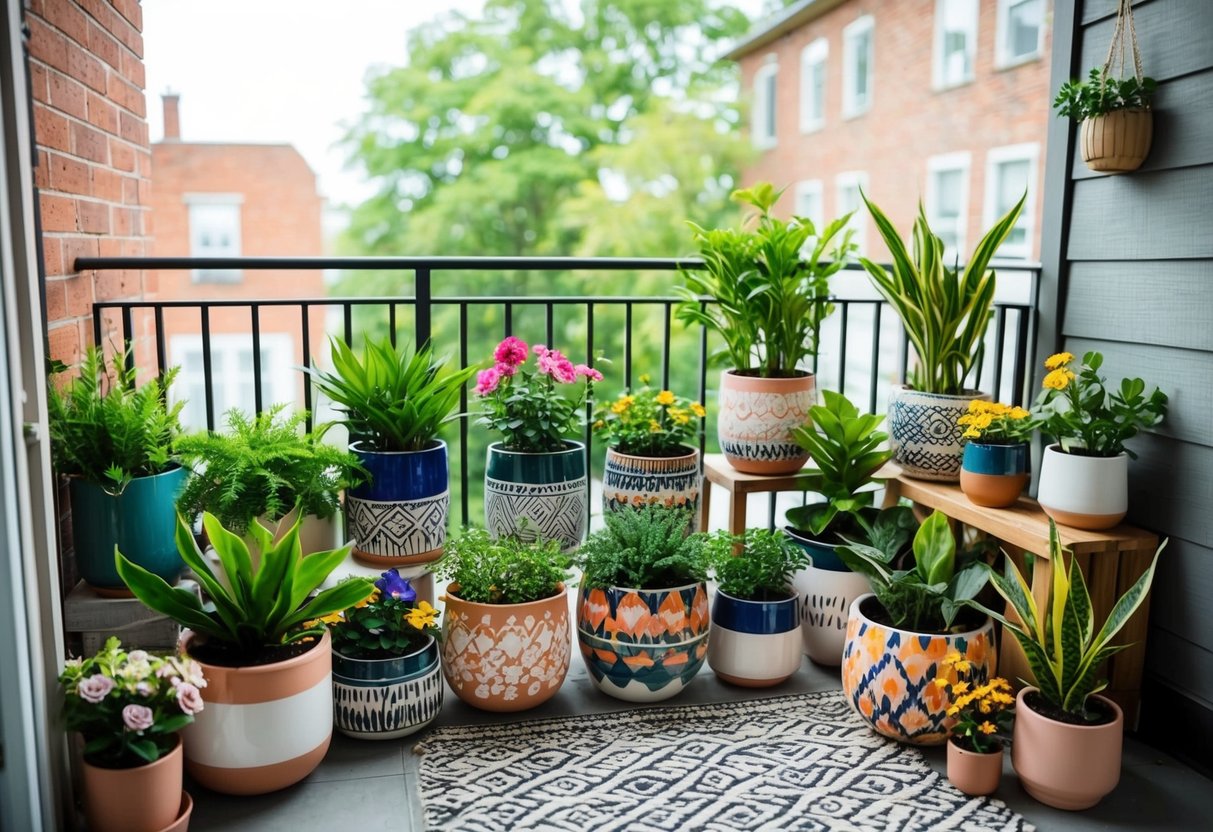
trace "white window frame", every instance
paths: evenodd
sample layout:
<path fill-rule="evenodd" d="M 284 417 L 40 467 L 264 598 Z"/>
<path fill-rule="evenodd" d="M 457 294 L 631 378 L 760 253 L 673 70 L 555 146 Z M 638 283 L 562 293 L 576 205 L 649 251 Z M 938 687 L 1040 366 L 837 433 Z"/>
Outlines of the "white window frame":
<path fill-rule="evenodd" d="M 1012 67 L 1040 59 L 1043 55 L 1046 24 L 1049 15 L 1045 0 L 1036 0 L 1041 6 L 1041 21 L 1038 27 L 1036 48 L 1033 52 L 1020 56 L 1009 55 L 1010 15 L 1011 7 L 1025 0 L 998 0 L 995 51 L 995 66 L 1000 69 Z"/>
<path fill-rule="evenodd" d="M 239 193 L 198 192 L 183 194 L 183 201 L 187 207 L 187 227 L 191 256 L 195 257 L 214 256 L 200 250 L 192 209 L 196 206 L 219 206 L 234 207 L 237 212 L 237 222 L 235 228 L 235 256 L 239 256 L 243 251 L 242 242 L 242 232 L 244 195 Z M 212 283 L 225 284 L 241 282 L 242 277 L 242 269 L 194 269 L 190 271 L 193 283 Z"/>
<path fill-rule="evenodd" d="M 815 231 L 820 234 L 825 223 L 824 194 L 823 182 L 819 180 L 803 180 L 797 182 L 795 188 L 795 204 L 794 211 L 797 215 L 804 216 L 813 223 Z M 816 210 L 812 212 L 802 212 L 801 207 L 802 198 L 809 195 L 816 197 Z"/>
<path fill-rule="evenodd" d="M 840 218 L 847 210 L 843 202 L 843 192 L 852 188 L 862 189 L 865 193 L 869 188 L 869 177 L 867 171 L 844 171 L 835 176 L 835 200 L 836 206 L 835 215 Z M 867 215 L 861 198 L 851 219 L 840 233 L 844 234 L 848 228 L 855 231 L 852 241 L 857 247 L 854 253 L 858 256 L 866 256 L 868 252 L 867 247 Z"/>
<path fill-rule="evenodd" d="M 984 227 L 988 229 L 999 218 L 996 189 L 996 173 L 998 165 L 1009 162 L 1024 161 L 1029 162 L 1027 196 L 1017 227 L 1024 227 L 1027 233 L 1023 246 L 1016 247 L 1004 242 L 995 255 L 996 259 L 1033 259 L 1036 229 L 1036 203 L 1038 186 L 1040 143 L 1024 143 L 994 148 L 988 151 L 986 159 L 984 208 Z"/>
<path fill-rule="evenodd" d="M 968 211 L 971 171 L 971 152 L 960 152 L 936 155 L 928 158 L 927 163 L 928 176 L 925 191 L 926 212 L 932 229 L 938 234 L 938 225 L 941 221 L 937 216 L 938 196 L 936 184 L 936 175 L 940 173 L 958 171 L 962 172 L 960 196 L 961 212 L 956 230 L 956 249 L 945 251 L 945 260 L 947 264 L 953 264 L 958 256 L 964 261 L 968 254 L 967 241 Z"/>
<path fill-rule="evenodd" d="M 262 387 L 262 406 L 266 409 L 277 403 L 296 404 L 297 392 L 291 368 L 295 361 L 295 345 L 293 336 L 284 332 L 263 332 L 260 337 L 261 350 L 270 353 L 269 363 L 262 362 L 261 375 L 269 384 Z M 241 376 L 227 371 L 224 365 L 232 359 L 222 357 L 238 350 L 252 350 L 252 337 L 243 333 L 216 333 L 209 336 L 210 344 L 215 411 L 214 416 L 216 426 L 222 425 L 226 403 L 239 399 L 247 391 L 250 416 L 254 405 L 254 388 L 250 387 L 245 391 Z M 173 386 L 172 401 L 177 402 L 177 391 L 185 391 L 195 384 L 205 384 L 204 367 L 189 365 L 184 359 L 187 352 L 202 353 L 202 337 L 198 334 L 177 334 L 169 338 L 170 363 L 181 367 L 177 382 Z M 206 429 L 205 396 L 195 402 L 202 413 L 202 425 L 187 425 L 196 429 Z M 251 377 L 254 368 L 250 365 L 247 371 Z"/>
<path fill-rule="evenodd" d="M 805 134 L 821 129 L 825 124 L 825 89 L 829 79 L 827 75 L 829 47 L 827 38 L 819 37 L 808 44 L 801 52 L 800 71 L 800 131 Z M 821 67 L 823 82 L 821 100 L 817 101 L 813 94 L 814 88 L 810 82 L 812 71 L 817 66 Z M 821 112 L 820 116 L 815 116 L 813 112 L 818 106 Z"/>
<path fill-rule="evenodd" d="M 778 122 L 777 98 L 778 94 L 778 65 L 774 55 L 768 55 L 763 64 L 755 73 L 752 86 L 753 100 L 751 127 L 751 134 L 753 146 L 758 149 L 769 149 L 777 146 Z M 769 78 L 775 78 L 770 102 L 765 100 L 763 91 Z M 774 130 L 768 134 L 766 128 L 767 120 L 773 121 Z M 768 119 L 768 113 L 772 118 Z"/>
<path fill-rule="evenodd" d="M 842 35 L 843 47 L 843 91 L 842 112 L 844 120 L 862 115 L 871 109 L 874 95 L 875 57 L 874 17 L 866 14 L 844 27 Z M 869 48 L 866 99 L 861 105 L 857 100 L 855 69 L 855 40 L 865 32 L 869 34 L 868 42 Z"/>
<path fill-rule="evenodd" d="M 936 0 L 933 59 L 933 87 L 938 90 L 955 88 L 972 82 L 975 76 L 980 0 L 966 0 L 970 5 L 971 13 L 970 20 L 966 21 L 965 36 L 965 47 L 968 54 L 969 73 L 958 79 L 950 79 L 946 77 L 946 56 L 944 52 L 945 40 L 945 10 L 950 0 Z"/>

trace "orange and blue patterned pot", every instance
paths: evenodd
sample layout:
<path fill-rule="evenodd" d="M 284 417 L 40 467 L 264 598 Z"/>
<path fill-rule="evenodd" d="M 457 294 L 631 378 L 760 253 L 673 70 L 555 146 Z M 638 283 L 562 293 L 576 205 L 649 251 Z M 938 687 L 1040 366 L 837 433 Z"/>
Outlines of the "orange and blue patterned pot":
<path fill-rule="evenodd" d="M 710 618 L 706 584 L 700 582 L 676 588 L 653 590 L 616 587 L 602 588 L 580 588 L 577 618 L 577 636 L 583 659 L 592 679 L 602 691 L 621 700 L 635 702 L 655 702 L 673 697 L 689 684 L 701 668 L 707 653 Z"/>
<path fill-rule="evenodd" d="M 953 649 L 973 663 L 973 671 L 965 675 L 977 683 L 983 683 L 994 674 L 996 659 L 992 620 L 988 618 L 980 628 L 966 632 L 943 635 L 924 634 L 902 630 L 875 622 L 864 613 L 879 604 L 871 593 L 859 597 L 851 604 L 842 668 L 843 689 L 854 710 L 880 735 L 915 745 L 939 745 L 946 742 L 952 719 L 946 716 L 947 694 L 932 683 L 941 676 L 957 682 L 956 670 L 943 667 L 942 660 Z"/>

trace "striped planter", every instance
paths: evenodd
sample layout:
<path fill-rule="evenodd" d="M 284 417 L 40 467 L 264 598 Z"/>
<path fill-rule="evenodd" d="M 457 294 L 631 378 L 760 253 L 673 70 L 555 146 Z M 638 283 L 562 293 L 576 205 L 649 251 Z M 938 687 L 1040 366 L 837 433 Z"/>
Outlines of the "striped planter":
<path fill-rule="evenodd" d="M 717 590 L 711 608 L 711 636 L 708 647 L 708 662 L 717 677 L 732 684 L 745 687 L 769 687 L 780 684 L 799 670 L 802 660 L 798 594 L 789 591 L 787 598 L 771 601 L 757 601 L 739 598 Z"/>
<path fill-rule="evenodd" d="M 720 447 L 730 465 L 737 470 L 746 473 L 771 475 L 792 473 L 799 470 L 808 461 L 808 454 L 791 439 L 790 431 L 806 422 L 809 410 L 816 402 L 815 376 L 810 372 L 796 378 L 763 378 L 741 374 L 729 369 L 722 373 L 720 387 L 720 412 L 718 422 L 718 438 Z"/>
<path fill-rule="evenodd" d="M 548 453 L 529 453 L 506 450 L 500 441 L 488 446 L 484 487 L 485 526 L 493 538 L 514 535 L 525 541 L 558 540 L 566 553 L 575 549 L 584 539 L 588 520 L 589 494 L 585 444 L 566 439 L 564 449 Z"/>
<path fill-rule="evenodd" d="M 436 718 L 441 709 L 445 685 L 442 680 L 438 644 L 429 637 L 426 645 L 405 656 L 379 659 L 363 659 L 347 657 L 334 650 L 333 663 L 334 726 L 343 734 L 358 739 L 383 740 L 400 738 L 420 731 Z"/>
<path fill-rule="evenodd" d="M 364 450 L 356 442 L 350 449 L 372 476 L 370 480 L 347 491 L 345 502 L 348 532 L 354 542 L 353 557 L 368 566 L 387 568 L 425 564 L 440 558 L 445 544 L 449 509 L 449 476 L 448 449 L 444 442 L 435 440 L 430 448 L 413 452 L 381 452 Z"/>
<path fill-rule="evenodd" d="M 1152 141 L 1152 111 L 1143 109 L 1116 111 L 1082 121 L 1080 141 L 1082 156 L 1089 169 L 1107 173 L 1131 172 L 1139 168 L 1149 153 Z"/>
<path fill-rule="evenodd" d="M 690 510 L 693 514 L 691 528 L 698 529 L 702 482 L 698 450 L 683 447 L 684 454 L 672 457 L 647 457 L 625 454 L 613 448 L 608 448 L 605 459 L 603 478 L 603 513 L 655 503 L 671 507 Z"/>
<path fill-rule="evenodd" d="M 793 574 L 793 586 L 799 594 L 802 644 L 804 654 L 817 664 L 834 667 L 841 665 L 850 607 L 856 597 L 871 592 L 869 581 L 862 575 L 846 569 L 818 568 L 816 555 L 810 565 Z"/>

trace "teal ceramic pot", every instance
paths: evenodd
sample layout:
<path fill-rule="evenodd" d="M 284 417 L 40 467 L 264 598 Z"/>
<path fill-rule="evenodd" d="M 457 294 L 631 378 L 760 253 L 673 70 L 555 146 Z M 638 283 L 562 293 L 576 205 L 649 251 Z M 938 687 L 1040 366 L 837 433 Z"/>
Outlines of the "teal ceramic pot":
<path fill-rule="evenodd" d="M 564 450 L 547 453 L 524 453 L 505 450 L 499 442 L 490 445 L 487 454 L 484 495 L 486 527 L 494 538 L 515 535 L 526 541 L 558 539 L 566 553 L 580 545 L 585 536 L 588 508 L 588 483 L 585 445 L 579 442 L 566 441 Z"/>
<path fill-rule="evenodd" d="M 358 739 L 383 740 L 400 738 L 420 731 L 432 722 L 441 710 L 444 688 L 437 642 L 431 637 L 425 646 L 405 656 L 381 659 L 357 659 L 333 651 L 333 705 L 334 726 L 343 734 Z"/>
<path fill-rule="evenodd" d="M 1025 443 L 1010 445 L 989 444 L 970 442 L 965 445 L 960 476 L 960 487 L 970 501 L 977 505 L 989 507 L 1008 507 L 1016 503 L 1028 480 L 1029 446 Z"/>
<path fill-rule="evenodd" d="M 126 558 L 175 585 L 185 567 L 175 545 L 176 517 L 175 503 L 188 475 L 187 470 L 179 466 L 156 475 L 134 478 L 120 496 L 111 496 L 98 485 L 76 477 L 71 478 L 69 486 L 71 505 L 73 541 L 79 573 L 86 583 L 102 594 L 129 596 L 129 592 L 116 571 L 114 551 L 115 544 Z"/>
<path fill-rule="evenodd" d="M 835 545 L 814 539 L 791 526 L 785 526 L 784 531 L 791 541 L 809 555 L 817 569 L 839 571 L 850 571 L 835 552 Z"/>

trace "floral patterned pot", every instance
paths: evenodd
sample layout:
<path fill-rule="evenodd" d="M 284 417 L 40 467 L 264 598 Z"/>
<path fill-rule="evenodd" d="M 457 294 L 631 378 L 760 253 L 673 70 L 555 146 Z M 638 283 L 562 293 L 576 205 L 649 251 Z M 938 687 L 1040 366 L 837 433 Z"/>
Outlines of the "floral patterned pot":
<path fill-rule="evenodd" d="M 125 769 L 105 768 L 93 765 L 86 760 L 82 764 L 82 780 L 85 815 L 89 832 L 161 832 L 178 818 L 182 808 L 183 757 L 181 740 L 177 739 L 173 749 L 152 763 Z"/>
<path fill-rule="evenodd" d="M 950 783 L 963 793 L 973 796 L 983 796 L 993 794 L 1000 784 L 1003 766 L 1003 750 L 1000 744 L 997 751 L 980 753 L 963 748 L 952 738 L 947 745 L 947 775 Z"/>
<path fill-rule="evenodd" d="M 467 601 L 458 597 L 458 584 L 452 584 L 447 587 L 441 652 L 443 675 L 454 693 L 464 702 L 487 711 L 512 712 L 536 707 L 556 695 L 568 671 L 571 647 L 567 593 L 562 583 L 556 596 L 521 604 L 486 604 Z"/>
<path fill-rule="evenodd" d="M 729 683 L 746 687 L 769 687 L 782 683 L 798 671 L 802 661 L 798 595 L 789 591 L 787 598 L 773 601 L 753 601 L 733 596 L 718 590 L 711 605 L 711 636 L 708 646 L 708 663 L 718 677 Z"/>
<path fill-rule="evenodd" d="M 851 606 L 842 669 L 843 690 L 853 708 L 877 733 L 896 740 L 917 745 L 938 745 L 945 742 L 953 720 L 946 715 L 948 701 L 945 692 L 932 683 L 942 675 L 955 684 L 957 676 L 955 669 L 942 667 L 941 660 L 953 649 L 972 663 L 974 669 L 966 676 L 975 684 L 984 683 L 994 671 L 996 658 L 992 620 L 987 618 L 982 626 L 967 632 L 944 635 L 922 634 L 876 623 L 864 611 L 879 608 L 874 594 L 867 594 L 855 599 Z"/>
<path fill-rule="evenodd" d="M 854 599 L 871 591 L 870 584 L 864 576 L 846 569 L 838 570 L 817 567 L 817 558 L 813 555 L 810 565 L 793 573 L 793 587 L 799 596 L 802 645 L 803 653 L 817 664 L 836 667 L 842 663 L 849 611 Z"/>
<path fill-rule="evenodd" d="M 809 455 L 790 438 L 790 430 L 805 424 L 809 410 L 816 402 L 815 377 L 811 372 L 795 378 L 764 378 L 739 374 L 732 369 L 722 373 L 720 387 L 720 412 L 718 422 L 718 438 L 720 447 L 730 465 L 740 472 L 773 475 L 793 473 L 805 465 Z"/>
<path fill-rule="evenodd" d="M 588 483 L 585 444 L 566 440 L 564 450 L 548 453 L 524 453 L 505 450 L 500 442 L 491 443 L 487 452 L 484 499 L 486 526 L 493 538 L 515 534 L 525 541 L 557 539 L 566 553 L 579 546 L 585 537 L 588 515 Z"/>
<path fill-rule="evenodd" d="M 957 424 L 957 419 L 966 413 L 970 402 L 975 399 L 988 400 L 989 395 L 975 391 L 954 395 L 921 392 L 904 385 L 895 385 L 889 399 L 889 423 L 890 445 L 894 451 L 894 460 L 909 477 L 936 481 L 957 482 L 960 476 L 964 426 Z"/>
<path fill-rule="evenodd" d="M 702 480 L 698 450 L 684 447 L 685 454 L 673 457 L 642 457 L 622 453 L 612 447 L 607 448 L 603 476 L 603 512 L 616 511 L 626 507 L 637 507 L 651 503 L 659 503 L 667 506 L 688 509 L 693 513 L 691 528 L 698 529 Z"/>
<path fill-rule="evenodd" d="M 964 447 L 960 477 L 960 488 L 970 501 L 977 505 L 987 507 L 1009 507 L 1017 502 L 1028 480 L 1029 445 L 1025 443 L 1011 445 L 987 444 L 970 441 Z"/>
<path fill-rule="evenodd" d="M 1097 457 L 1063 453 L 1057 445 L 1050 445 L 1045 450 L 1041 466 L 1038 500 L 1042 509 L 1059 524 L 1081 529 L 1098 530 L 1110 528 L 1118 524 L 1125 516 L 1128 506 L 1128 456 L 1123 452 L 1115 457 Z"/>
<path fill-rule="evenodd" d="M 701 582 L 680 587 L 654 590 L 617 587 L 580 589 L 578 602 L 577 633 L 582 656 L 591 677 L 600 690 L 621 700 L 635 702 L 655 702 L 673 697 L 687 686 L 699 671 L 707 654 L 710 620 L 706 584 Z"/>
<path fill-rule="evenodd" d="M 354 540 L 353 557 L 361 563 L 377 567 L 395 567 L 429 563 L 441 557 L 445 542 L 449 505 L 449 474 L 448 451 L 446 443 L 436 440 L 427 449 L 411 452 L 381 452 L 365 450 L 356 443 L 350 448 L 371 475 L 371 479 L 349 490 L 344 501 L 349 534 Z"/>
<path fill-rule="evenodd" d="M 380 659 L 363 659 L 347 657 L 333 650 L 334 726 L 343 734 L 358 739 L 381 740 L 400 738 L 420 731 L 436 718 L 441 709 L 444 688 L 437 642 L 429 637 L 426 645 L 405 656 Z"/>

